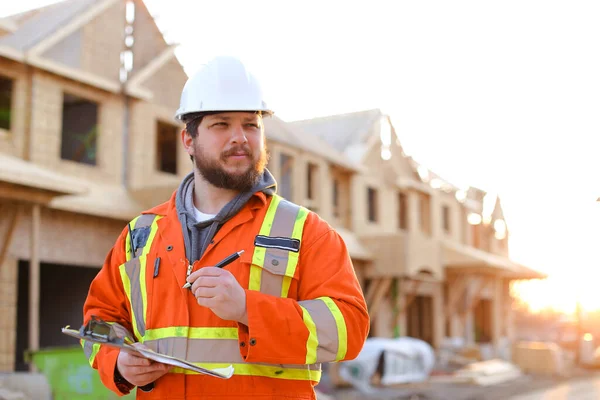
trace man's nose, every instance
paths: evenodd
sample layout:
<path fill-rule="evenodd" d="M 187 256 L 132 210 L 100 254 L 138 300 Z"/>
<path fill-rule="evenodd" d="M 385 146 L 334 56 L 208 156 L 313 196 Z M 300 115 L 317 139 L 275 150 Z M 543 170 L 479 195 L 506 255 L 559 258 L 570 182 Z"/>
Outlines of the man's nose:
<path fill-rule="evenodd" d="M 244 129 L 242 124 L 233 124 L 231 135 L 231 142 L 240 144 L 245 143 L 247 142 L 247 138 L 246 138 Z"/>

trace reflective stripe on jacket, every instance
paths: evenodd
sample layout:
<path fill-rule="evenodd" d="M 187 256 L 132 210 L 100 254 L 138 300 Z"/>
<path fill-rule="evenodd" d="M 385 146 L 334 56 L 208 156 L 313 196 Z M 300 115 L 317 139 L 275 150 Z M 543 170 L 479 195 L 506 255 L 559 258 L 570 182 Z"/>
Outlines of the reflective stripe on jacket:
<path fill-rule="evenodd" d="M 84 308 L 86 322 L 92 314 L 114 323 L 122 333 L 161 353 L 183 358 L 209 369 L 234 365 L 234 376 L 227 381 L 200 375 L 176 368 L 158 380 L 153 391 L 148 393 L 138 391 L 138 398 L 239 398 L 240 389 L 253 398 L 314 398 L 313 386 L 320 381 L 321 363 L 354 358 L 361 349 L 368 331 L 368 318 L 362 292 L 358 284 L 344 244 L 335 231 L 315 214 L 278 196 L 268 197 L 257 193 L 242 210 L 220 229 L 200 260 L 193 264 L 193 269 L 213 265 L 234 251 L 245 250 L 241 258 L 226 267 L 246 290 L 249 326 L 219 319 L 212 311 L 197 304 L 191 291 L 181 288 L 185 282 L 187 264 L 180 225 L 177 218 L 174 199 L 139 216 L 129 224 L 134 234 L 125 229 L 92 285 Z M 98 369 L 105 385 L 116 391 L 108 376 L 116 361 L 114 349 L 85 345 L 84 349 L 92 366 Z"/>

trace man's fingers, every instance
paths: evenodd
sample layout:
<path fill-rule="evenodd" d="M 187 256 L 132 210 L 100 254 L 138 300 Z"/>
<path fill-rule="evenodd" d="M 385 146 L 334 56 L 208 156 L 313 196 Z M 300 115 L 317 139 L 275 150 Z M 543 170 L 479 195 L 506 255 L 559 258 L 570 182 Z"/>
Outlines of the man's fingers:
<path fill-rule="evenodd" d="M 214 297 L 206 298 L 208 297 L 200 297 L 198 298 L 197 299 L 197 303 L 201 306 L 207 307 L 208 308 L 212 308 L 214 305 Z"/>
<path fill-rule="evenodd" d="M 195 292 L 197 288 L 204 287 L 214 288 L 220 286 L 222 283 L 223 277 L 207 276 L 200 276 L 194 279 L 191 276 L 186 280 L 193 284 L 191 290 Z"/>
<path fill-rule="evenodd" d="M 197 287 L 196 284 L 192 285 L 192 291 L 194 292 L 194 296 L 199 297 L 214 297 L 219 293 L 219 289 L 215 287 L 210 287 L 198 286 Z"/>
<path fill-rule="evenodd" d="M 222 279 L 221 277 L 211 276 L 199 276 L 194 282 L 195 285 L 199 287 L 214 287 L 219 286 L 220 283 Z"/>
<path fill-rule="evenodd" d="M 152 363 L 149 359 L 142 357 L 140 357 L 130 353 L 127 353 L 127 354 L 123 359 L 122 361 L 124 365 L 134 367 L 144 367 L 148 366 Z"/>
<path fill-rule="evenodd" d="M 197 298 L 212 298 L 216 296 L 220 293 L 219 289 L 212 287 L 199 287 L 194 290 L 194 296 Z"/>
<path fill-rule="evenodd" d="M 131 367 L 134 369 L 128 370 L 129 373 L 127 377 L 124 376 L 128 381 L 136 386 L 143 386 L 150 383 L 155 381 L 165 374 L 168 373 L 172 366 L 160 363 L 154 363 L 150 366 L 146 367 Z"/>
<path fill-rule="evenodd" d="M 203 267 L 196 271 L 195 271 L 191 274 L 190 275 L 187 280 L 190 282 L 196 279 L 201 276 L 206 277 L 210 276 L 215 277 L 221 276 L 223 274 L 224 270 L 214 267 Z"/>
<path fill-rule="evenodd" d="M 212 266 L 208 266 L 210 267 L 205 267 L 201 268 L 196 272 L 198 272 L 200 276 L 221 276 L 224 272 L 225 271 L 221 268 L 214 267 Z"/>
<path fill-rule="evenodd" d="M 155 362 L 148 366 L 138 367 L 132 367 L 130 371 L 129 371 L 131 375 L 135 376 L 136 378 L 140 378 L 147 375 L 155 374 L 159 374 L 159 376 L 169 371 L 170 366 L 162 363 Z"/>
<path fill-rule="evenodd" d="M 144 374 L 137 377 L 139 379 L 146 382 L 150 383 L 155 381 L 170 371 L 169 370 L 168 368 L 161 368 L 161 369 Z"/>

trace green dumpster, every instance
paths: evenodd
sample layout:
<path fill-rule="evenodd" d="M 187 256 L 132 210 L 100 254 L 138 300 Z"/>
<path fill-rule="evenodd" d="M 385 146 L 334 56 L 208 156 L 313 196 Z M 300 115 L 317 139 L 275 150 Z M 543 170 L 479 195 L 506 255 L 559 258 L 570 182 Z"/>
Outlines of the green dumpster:
<path fill-rule="evenodd" d="M 33 362 L 40 372 L 46 376 L 52 390 L 53 400 L 98 400 L 135 399 L 135 390 L 127 396 L 119 397 L 102 384 L 98 372 L 91 367 L 80 345 L 67 347 L 54 347 L 26 353 L 26 358 L 29 362 Z"/>

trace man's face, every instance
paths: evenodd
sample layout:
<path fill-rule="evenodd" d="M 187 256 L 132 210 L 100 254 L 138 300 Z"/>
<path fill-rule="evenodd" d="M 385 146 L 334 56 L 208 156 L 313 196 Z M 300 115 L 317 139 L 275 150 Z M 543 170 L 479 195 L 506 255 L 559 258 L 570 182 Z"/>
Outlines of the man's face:
<path fill-rule="evenodd" d="M 246 191 L 252 188 L 260 178 L 267 164 L 267 156 L 262 117 L 258 114 L 247 112 L 229 112 L 205 116 L 199 126 L 197 134 L 187 152 L 194 156 L 194 162 L 201 175 L 210 183 L 216 187 L 239 191 Z"/>

